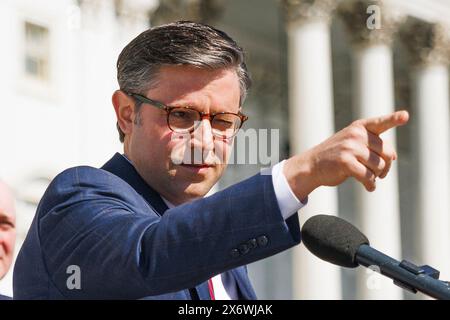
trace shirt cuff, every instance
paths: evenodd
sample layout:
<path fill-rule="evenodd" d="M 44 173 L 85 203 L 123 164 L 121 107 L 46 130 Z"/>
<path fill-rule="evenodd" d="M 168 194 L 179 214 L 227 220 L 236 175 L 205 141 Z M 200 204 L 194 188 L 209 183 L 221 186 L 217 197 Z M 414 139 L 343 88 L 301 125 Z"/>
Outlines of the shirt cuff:
<path fill-rule="evenodd" d="M 285 176 L 283 172 L 284 164 L 286 160 L 284 160 L 277 164 L 272 167 L 272 180 L 274 188 L 275 193 L 279 207 L 284 220 L 286 220 L 299 210 L 306 205 L 308 201 L 308 196 L 301 202 L 296 196 L 289 185 Z"/>

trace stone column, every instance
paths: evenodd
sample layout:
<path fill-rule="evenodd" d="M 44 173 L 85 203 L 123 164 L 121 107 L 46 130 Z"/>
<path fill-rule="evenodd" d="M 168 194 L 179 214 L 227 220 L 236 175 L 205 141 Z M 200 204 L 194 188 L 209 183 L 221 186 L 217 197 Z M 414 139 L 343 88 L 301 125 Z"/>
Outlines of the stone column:
<path fill-rule="evenodd" d="M 344 1 L 339 8 L 339 12 L 349 32 L 353 46 L 352 78 L 354 91 L 353 110 L 356 118 L 365 118 L 388 114 L 394 111 L 394 93 L 392 52 L 390 47 L 391 37 L 394 32 L 399 19 L 392 15 L 392 9 L 386 7 L 382 1 Z M 377 190 L 369 194 L 361 184 L 355 182 L 358 221 L 355 221 L 366 235 L 374 247 L 395 258 L 401 259 L 401 241 L 398 175 L 397 163 L 393 162 L 389 175 L 384 179 L 377 179 Z M 402 290 L 392 284 L 392 281 L 368 269 L 359 268 L 357 276 L 357 297 L 361 299 L 399 299 L 403 297 Z M 395 146 L 396 138 L 394 129 L 380 136 Z M 371 5 L 375 5 L 374 10 L 378 10 L 379 16 L 372 17 L 382 21 L 371 21 L 367 8 Z"/>
<path fill-rule="evenodd" d="M 149 14 L 157 4 L 157 0 L 143 1 L 139 0 L 123 1 L 84 0 L 79 2 L 79 26 L 70 34 L 73 38 L 70 45 L 74 47 L 71 68 L 77 70 L 70 79 L 79 90 L 71 90 L 75 96 L 72 100 L 74 110 L 79 110 L 80 134 L 77 138 L 79 142 L 79 156 L 78 163 L 93 165 L 97 166 L 104 162 L 105 154 L 111 154 L 111 151 L 120 151 L 122 147 L 118 139 L 115 116 L 110 101 L 111 94 L 118 88 L 115 65 L 120 52 L 132 39 L 149 27 Z M 95 47 L 95 54 L 91 51 Z"/>
<path fill-rule="evenodd" d="M 411 79 L 413 114 L 412 118 L 417 129 L 413 131 L 413 145 L 418 167 L 416 172 L 410 173 L 418 175 L 415 198 L 417 235 L 414 237 L 419 259 L 418 263 L 428 264 L 441 271 L 441 279 L 450 279 L 450 203 L 449 199 L 450 185 L 449 96 L 449 82 L 448 67 L 450 60 L 450 47 L 449 28 L 442 25 L 429 23 L 409 18 L 402 29 L 402 39 L 410 54 L 412 66 Z"/>
<path fill-rule="evenodd" d="M 284 0 L 283 4 L 286 16 L 288 40 L 289 104 L 290 147 L 293 154 L 301 153 L 321 142 L 334 133 L 332 74 L 330 34 L 329 25 L 331 13 L 335 6 L 335 1 L 329 0 L 304 1 L 299 0 Z M 293 294 L 295 299 L 341 299 L 341 289 L 340 268 L 314 257 L 302 244 L 293 250 Z M 309 197 L 309 204 L 300 211 L 300 220 L 301 224 L 311 216 L 317 214 L 338 214 L 337 189 L 333 188 L 322 187 L 314 191 Z"/>

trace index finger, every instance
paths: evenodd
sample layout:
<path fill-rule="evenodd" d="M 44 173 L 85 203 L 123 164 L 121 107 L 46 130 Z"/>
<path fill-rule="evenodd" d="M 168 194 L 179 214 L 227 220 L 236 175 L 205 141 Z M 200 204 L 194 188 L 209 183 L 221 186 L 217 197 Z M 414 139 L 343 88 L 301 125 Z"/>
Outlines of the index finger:
<path fill-rule="evenodd" d="M 378 135 L 392 128 L 403 125 L 407 123 L 409 119 L 409 113 L 405 110 L 392 113 L 388 115 L 360 120 L 360 123 L 369 131 L 373 133 Z"/>

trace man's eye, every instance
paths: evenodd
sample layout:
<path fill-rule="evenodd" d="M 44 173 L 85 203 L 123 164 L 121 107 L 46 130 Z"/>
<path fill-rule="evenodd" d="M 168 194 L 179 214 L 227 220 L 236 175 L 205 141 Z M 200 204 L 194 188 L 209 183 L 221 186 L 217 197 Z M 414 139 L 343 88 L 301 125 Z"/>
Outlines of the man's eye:
<path fill-rule="evenodd" d="M 183 111 L 174 111 L 170 114 L 174 117 L 181 118 L 185 118 L 187 116 L 187 112 Z"/>
<path fill-rule="evenodd" d="M 8 230 L 14 228 L 14 225 L 12 223 L 6 222 L 1 222 L 0 225 L 0 230 Z"/>
<path fill-rule="evenodd" d="M 214 126 L 222 128 L 232 128 L 234 126 L 234 122 L 226 119 L 215 119 L 214 124 Z"/>

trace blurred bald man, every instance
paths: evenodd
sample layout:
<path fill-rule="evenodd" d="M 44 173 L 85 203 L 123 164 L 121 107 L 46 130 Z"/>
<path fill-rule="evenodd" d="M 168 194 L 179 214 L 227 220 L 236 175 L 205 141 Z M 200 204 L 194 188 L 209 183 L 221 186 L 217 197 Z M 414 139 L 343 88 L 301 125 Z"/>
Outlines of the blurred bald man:
<path fill-rule="evenodd" d="M 5 276 L 12 264 L 16 235 L 16 224 L 15 211 L 14 198 L 12 192 L 6 184 L 0 181 L 0 281 Z M 0 295 L 0 300 L 12 299 L 6 296 Z"/>

